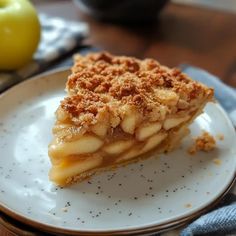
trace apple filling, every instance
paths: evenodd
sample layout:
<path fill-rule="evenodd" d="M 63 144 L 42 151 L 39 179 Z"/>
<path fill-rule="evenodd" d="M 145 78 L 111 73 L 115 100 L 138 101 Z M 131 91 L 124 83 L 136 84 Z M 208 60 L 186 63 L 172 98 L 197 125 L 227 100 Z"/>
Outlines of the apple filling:
<path fill-rule="evenodd" d="M 182 127 L 187 128 L 182 124 L 186 124 L 190 119 L 190 116 L 168 118 L 163 122 L 144 122 L 139 124 L 132 113 L 129 112 L 129 115 L 126 115 L 124 120 L 114 129 L 102 123 L 92 126 L 90 131 L 82 132 L 82 127 L 78 127 L 68 124 L 64 124 L 58 121 L 53 130 L 55 138 L 49 146 L 49 155 L 53 164 L 53 166 L 50 172 L 50 179 L 60 185 L 65 185 L 71 182 L 72 177 L 78 180 L 83 179 L 84 177 L 83 173 L 101 167 L 115 166 L 121 163 L 129 162 L 136 157 L 148 152 L 154 149 L 158 152 L 158 146 L 161 151 L 165 147 L 167 151 L 173 139 L 168 137 Z M 74 130 L 74 136 L 68 135 L 72 133 L 71 130 Z M 181 139 L 184 135 L 178 138 Z"/>
<path fill-rule="evenodd" d="M 57 120 L 53 128 L 53 139 L 49 146 L 49 154 L 52 165 L 49 176 L 52 181 L 62 186 L 84 179 L 102 170 L 108 169 L 135 161 L 141 158 L 148 157 L 150 152 L 160 153 L 169 151 L 178 146 L 182 138 L 188 134 L 188 126 L 202 110 L 206 103 L 212 99 L 213 91 L 203 85 L 192 80 L 177 70 L 168 68 L 151 59 L 147 59 L 142 61 L 134 58 L 113 56 L 107 53 L 96 53 L 85 56 L 76 55 L 72 73 L 69 77 L 66 86 L 68 94 L 61 103 L 56 112 Z"/>

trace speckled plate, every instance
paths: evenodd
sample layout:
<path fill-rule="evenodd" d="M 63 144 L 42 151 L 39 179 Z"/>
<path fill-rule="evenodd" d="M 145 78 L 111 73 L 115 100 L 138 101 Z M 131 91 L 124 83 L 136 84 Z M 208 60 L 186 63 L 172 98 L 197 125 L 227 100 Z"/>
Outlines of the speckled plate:
<path fill-rule="evenodd" d="M 193 156 L 189 155 L 186 150 L 191 144 L 190 136 L 185 139 L 181 148 L 167 155 L 153 156 L 147 160 L 95 176 L 89 180 L 66 188 L 58 188 L 48 180 L 48 174 L 50 163 L 47 154 L 47 146 L 51 138 L 51 129 L 54 122 L 54 112 L 65 93 L 64 86 L 69 70 L 63 69 L 44 74 L 15 86 L 0 96 L 0 209 L 7 214 L 20 221 L 45 231 L 61 233 L 72 235 L 99 234 L 124 234 L 149 232 L 163 229 L 180 224 L 199 215 L 224 194 L 232 184 L 235 177 L 236 161 L 235 157 L 236 151 L 236 141 L 234 129 L 222 108 L 217 104 L 209 104 L 202 115 L 195 120 L 191 127 L 191 136 L 195 136 L 201 133 L 203 129 L 215 136 L 224 134 L 224 140 L 217 140 L 217 149 L 209 153 L 199 153 Z"/>

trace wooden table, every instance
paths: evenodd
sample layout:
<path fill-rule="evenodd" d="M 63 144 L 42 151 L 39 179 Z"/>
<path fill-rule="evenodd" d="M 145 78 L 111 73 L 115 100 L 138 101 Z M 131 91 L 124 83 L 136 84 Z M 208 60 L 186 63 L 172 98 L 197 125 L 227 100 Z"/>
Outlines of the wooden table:
<path fill-rule="evenodd" d="M 169 66 L 176 66 L 182 63 L 187 63 L 198 66 L 205 69 L 218 76 L 228 84 L 236 87 L 236 14 L 188 6 L 169 4 L 162 12 L 158 21 L 151 24 L 121 25 L 103 22 L 99 22 L 83 14 L 68 0 L 44 0 L 38 1 L 34 0 L 35 4 L 39 12 L 43 12 L 48 14 L 62 17 L 73 20 L 82 20 L 88 22 L 90 29 L 90 36 L 83 42 L 113 53 L 120 54 L 130 55 L 142 58 L 147 57 L 152 57 Z M 0 226 L 0 236 L 6 236 L 13 235 Z"/>
<path fill-rule="evenodd" d="M 236 14 L 182 5 L 169 4 L 162 12 L 158 20 L 152 24 L 120 25 L 96 21 L 90 17 L 84 15 L 75 7 L 71 1 L 55 0 L 45 1 L 35 1 L 39 11 L 47 13 L 51 15 L 60 16 L 73 20 L 82 20 L 88 22 L 90 29 L 90 35 L 85 43 L 90 44 L 113 53 L 136 56 L 141 58 L 148 57 L 152 57 L 169 66 L 176 66 L 182 63 L 188 63 L 203 68 L 216 75 L 229 84 L 236 88 Z"/>

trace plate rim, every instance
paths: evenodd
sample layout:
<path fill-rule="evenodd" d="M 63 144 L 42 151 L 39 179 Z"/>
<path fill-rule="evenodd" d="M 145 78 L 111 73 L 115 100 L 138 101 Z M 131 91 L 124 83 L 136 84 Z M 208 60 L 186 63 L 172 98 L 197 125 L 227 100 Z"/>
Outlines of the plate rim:
<path fill-rule="evenodd" d="M 68 229 L 60 227 L 53 226 L 33 220 L 18 213 L 16 213 L 11 209 L 0 202 L 0 210 L 7 215 L 20 222 L 41 230 L 45 232 L 54 233 L 58 233 L 68 235 L 126 235 L 130 234 L 134 235 L 142 233 L 147 233 L 158 232 L 166 230 L 186 223 L 190 221 L 204 213 L 209 210 L 219 202 L 229 191 L 236 181 L 236 169 L 232 176 L 232 180 L 228 183 L 220 194 L 214 199 L 207 204 L 196 211 L 188 214 L 182 217 L 159 224 L 150 225 L 148 226 L 134 227 L 129 229 L 111 230 L 80 230 Z M 42 73 L 32 77 L 15 85 L 0 94 L 0 99 L 7 95 L 19 87 L 23 86 L 28 83 L 56 73 L 64 72 L 68 71 L 71 67 L 63 67 L 50 70 Z M 234 128 L 225 111 L 221 105 L 217 103 L 217 107 L 220 111 L 230 127 L 234 130 Z"/>
<path fill-rule="evenodd" d="M 1 99 L 9 93 L 10 93 L 14 90 L 26 84 L 39 79 L 42 77 L 43 77 L 56 73 L 64 72 L 68 71 L 69 72 L 71 68 L 70 66 L 63 66 L 63 67 L 52 69 L 41 73 L 28 78 L 15 84 L 9 88 L 2 92 L 0 92 L 0 99 Z M 1 76 L 0 79 L 1 81 Z"/>
<path fill-rule="evenodd" d="M 105 231 L 73 230 L 60 228 L 48 225 L 28 218 L 16 213 L 10 209 L 4 207 L 0 202 L 0 210 L 7 215 L 20 222 L 31 227 L 35 228 L 47 233 L 57 233 L 66 235 L 81 236 L 85 236 L 89 235 L 93 236 L 96 235 L 100 236 L 117 235 L 138 235 L 146 233 L 158 233 L 184 225 L 189 222 L 200 216 L 204 213 L 208 211 L 218 204 L 223 197 L 227 194 L 236 182 L 236 172 L 233 180 L 229 184 L 223 193 L 205 207 L 187 216 L 174 220 L 164 223 L 140 228 L 124 230 L 109 230 Z M 13 230 L 16 227 L 12 227 Z"/>

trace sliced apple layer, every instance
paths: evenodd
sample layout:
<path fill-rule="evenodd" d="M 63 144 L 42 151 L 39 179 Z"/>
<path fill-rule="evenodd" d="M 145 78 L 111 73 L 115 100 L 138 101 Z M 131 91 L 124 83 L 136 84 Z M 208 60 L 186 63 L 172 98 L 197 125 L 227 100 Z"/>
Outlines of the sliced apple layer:
<path fill-rule="evenodd" d="M 192 80 L 176 69 L 170 69 L 161 65 L 153 59 L 140 60 L 133 58 L 113 55 L 106 53 L 95 53 L 84 56 L 77 55 L 66 85 L 68 95 L 61 103 L 56 112 L 57 120 L 53 129 L 53 139 L 49 146 L 49 154 L 52 165 L 50 172 L 50 179 L 57 184 L 63 186 L 84 179 L 101 170 L 109 169 L 115 166 L 135 161 L 141 156 L 153 151 L 160 153 L 169 151 L 178 145 L 183 137 L 187 134 L 188 126 L 201 111 L 205 104 L 213 98 L 213 90 L 208 88 L 203 85 Z"/>

